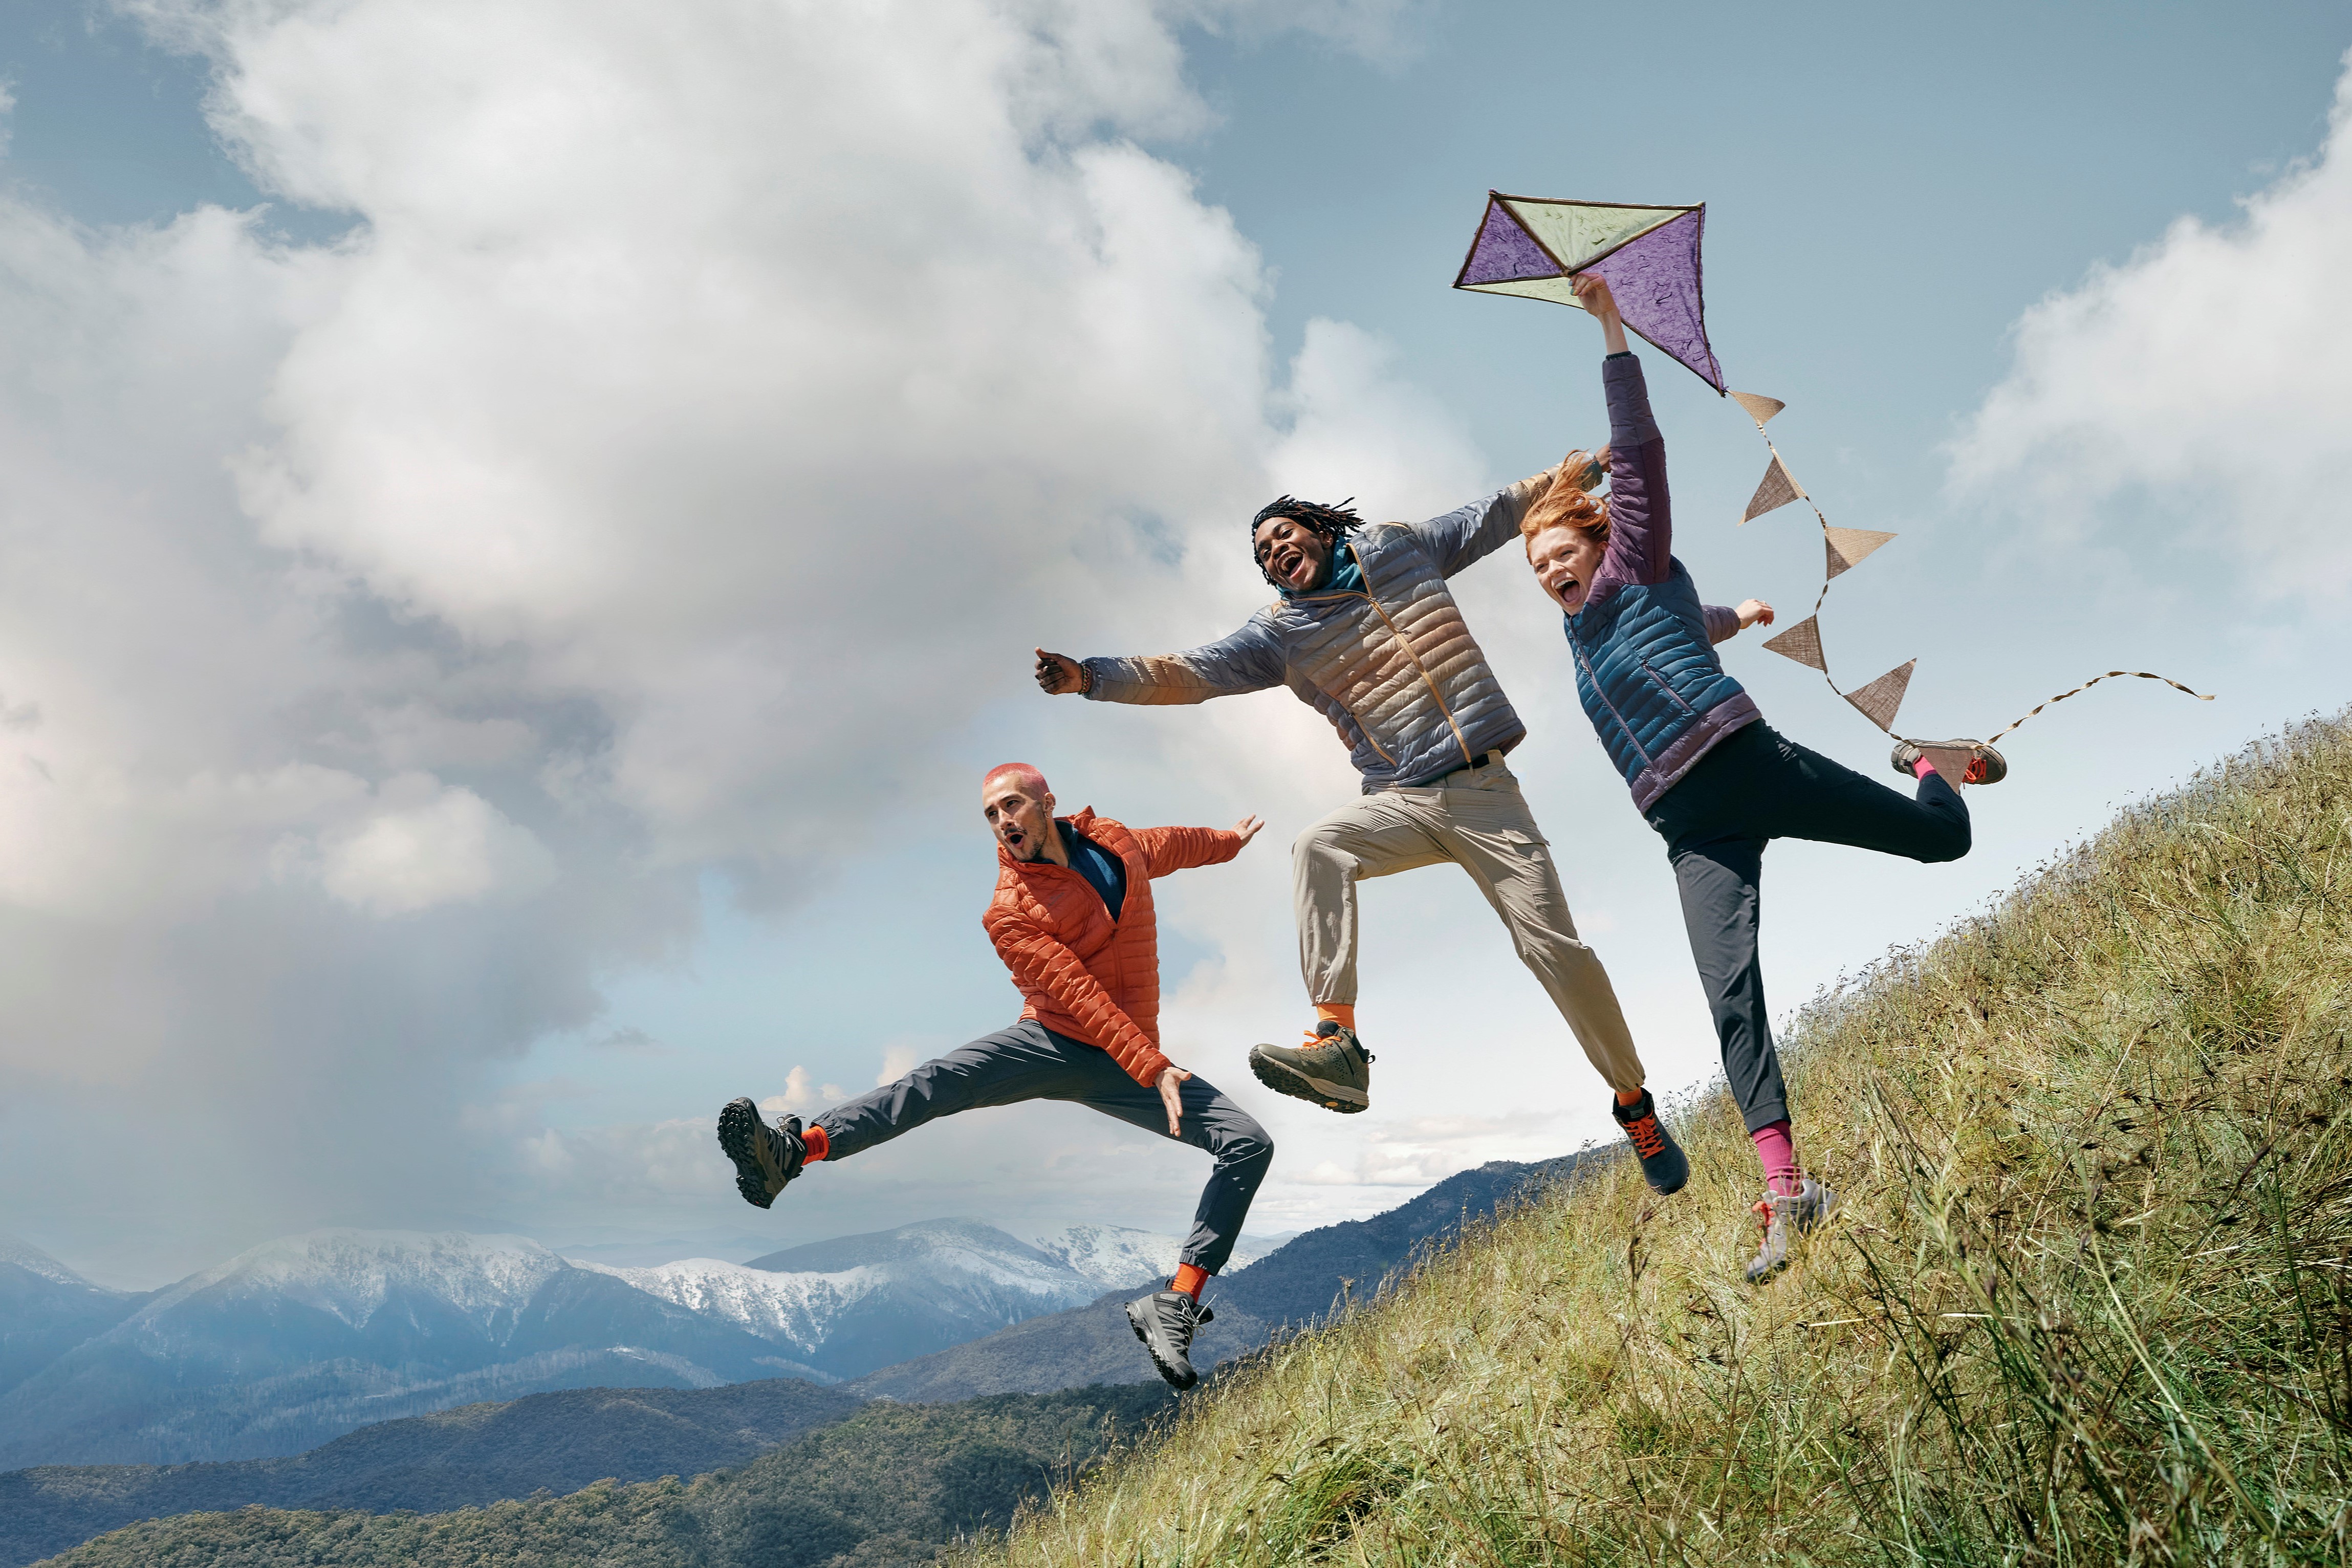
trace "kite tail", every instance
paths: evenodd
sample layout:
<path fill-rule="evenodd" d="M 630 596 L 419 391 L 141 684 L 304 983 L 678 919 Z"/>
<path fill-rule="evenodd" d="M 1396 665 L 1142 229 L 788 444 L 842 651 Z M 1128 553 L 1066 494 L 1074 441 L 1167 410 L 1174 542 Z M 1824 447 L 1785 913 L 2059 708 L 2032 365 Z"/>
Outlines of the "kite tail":
<path fill-rule="evenodd" d="M 2127 677 L 2158 680 L 2199 700 L 2215 700 L 2213 695 L 2199 693 L 2188 687 L 2163 676 L 2143 671 L 2111 670 L 2045 700 L 1989 738 L 1985 743 L 1989 746 L 2047 708 L 2084 691 L 2107 679 Z"/>

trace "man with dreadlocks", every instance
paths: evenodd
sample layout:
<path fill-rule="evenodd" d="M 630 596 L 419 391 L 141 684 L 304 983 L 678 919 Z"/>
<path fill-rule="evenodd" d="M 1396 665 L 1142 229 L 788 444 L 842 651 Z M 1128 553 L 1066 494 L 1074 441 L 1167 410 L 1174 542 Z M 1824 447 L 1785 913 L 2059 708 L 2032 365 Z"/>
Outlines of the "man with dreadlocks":
<path fill-rule="evenodd" d="M 1255 1047 L 1250 1066 L 1267 1087 L 1343 1113 L 1367 1110 L 1370 1061 L 1356 1032 L 1358 881 L 1444 861 L 1461 866 L 1477 884 L 1616 1099 L 1612 1111 L 1638 1151 L 1646 1180 L 1662 1194 L 1682 1187 L 1688 1169 L 1644 1086 L 1644 1072 L 1601 958 L 1577 936 L 1554 860 L 1504 757 L 1526 734 L 1447 587 L 1447 579 L 1517 537 L 1520 517 L 1555 484 L 1598 485 L 1604 464 L 1580 451 L 1559 466 L 1427 522 L 1365 524 L 1352 510 L 1281 497 L 1260 510 L 1250 525 L 1255 560 L 1279 596 L 1228 638 L 1185 652 L 1157 657 L 1076 658 L 1038 648 L 1034 676 L 1045 692 L 1136 704 L 1190 703 L 1284 685 L 1333 723 L 1362 777 L 1362 796 L 1309 827 L 1294 844 L 1294 890 L 1302 968 L 1316 1018 L 1300 1046 Z"/>

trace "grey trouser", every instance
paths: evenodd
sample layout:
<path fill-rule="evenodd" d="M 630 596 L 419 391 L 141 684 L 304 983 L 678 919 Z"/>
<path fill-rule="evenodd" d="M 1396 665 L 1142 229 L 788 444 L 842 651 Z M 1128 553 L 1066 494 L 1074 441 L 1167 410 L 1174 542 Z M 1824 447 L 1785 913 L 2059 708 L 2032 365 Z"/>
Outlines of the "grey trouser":
<path fill-rule="evenodd" d="M 1717 1027 L 1727 1079 L 1750 1132 L 1789 1117 L 1784 1079 L 1769 1028 L 1759 954 L 1761 863 L 1769 839 L 1787 837 L 1852 846 L 1928 863 L 1958 859 L 1971 847 L 1969 811 L 1956 789 L 1933 772 L 1919 781 L 1912 799 L 1784 738 L 1759 721 L 1719 742 L 1651 807 L 1646 819 L 1666 839 L 1695 960 Z"/>
<path fill-rule="evenodd" d="M 1294 844 L 1294 886 L 1302 970 L 1311 1001 L 1352 1005 L 1357 998 L 1358 881 L 1450 860 L 1467 872 L 1506 924 L 1519 957 L 1539 980 L 1601 1077 L 1615 1090 L 1641 1089 L 1645 1075 L 1605 969 L 1596 953 L 1579 939 L 1549 849 L 1507 765 L 1498 760 L 1444 775 L 1432 785 L 1391 788 L 1364 796 L 1310 826 Z"/>
<path fill-rule="evenodd" d="M 1105 1051 L 1025 1019 L 917 1067 L 902 1078 L 815 1117 L 829 1139 L 828 1162 L 860 1152 L 940 1117 L 970 1110 L 1045 1099 L 1076 1102 L 1165 1137 L 1167 1114 L 1157 1089 L 1138 1084 Z M 1226 1262 L 1274 1153 L 1271 1137 L 1247 1112 L 1196 1074 L 1180 1087 L 1181 1141 L 1209 1152 L 1215 1162 L 1179 1259 L 1214 1275 Z"/>

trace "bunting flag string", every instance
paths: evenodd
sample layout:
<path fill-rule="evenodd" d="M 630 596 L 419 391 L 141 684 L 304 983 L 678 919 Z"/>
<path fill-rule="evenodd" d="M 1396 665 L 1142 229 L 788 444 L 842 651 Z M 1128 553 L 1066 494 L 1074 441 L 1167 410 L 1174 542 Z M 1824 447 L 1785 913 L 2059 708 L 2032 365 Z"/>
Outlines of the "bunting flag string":
<path fill-rule="evenodd" d="M 1470 291 L 1529 298 L 1581 309 L 1573 289 L 1580 274 L 1591 273 L 1607 280 L 1624 325 L 1743 408 L 1762 437 L 1771 458 L 1740 520 L 1742 524 L 1802 500 L 1816 517 L 1824 543 L 1824 577 L 1811 613 L 1762 646 L 1821 673 L 1832 690 L 1890 735 L 1916 660 L 1907 661 L 1850 693 L 1831 674 L 1821 635 L 1820 614 L 1831 584 L 1895 538 L 1893 532 L 1834 527 L 1787 466 L 1765 426 L 1787 406 L 1780 399 L 1730 389 L 1706 337 L 1700 259 L 1706 205 L 1620 204 L 1526 197 L 1492 192 L 1454 287 Z M 2213 699 L 2162 676 L 2142 671 L 2108 671 L 2038 706 L 1990 738 L 1997 741 L 2044 710 L 2108 679 L 2128 676 L 2157 680 L 2203 701 Z M 1929 754 L 1948 780 L 1963 776 L 1966 751 L 1909 742 Z"/>

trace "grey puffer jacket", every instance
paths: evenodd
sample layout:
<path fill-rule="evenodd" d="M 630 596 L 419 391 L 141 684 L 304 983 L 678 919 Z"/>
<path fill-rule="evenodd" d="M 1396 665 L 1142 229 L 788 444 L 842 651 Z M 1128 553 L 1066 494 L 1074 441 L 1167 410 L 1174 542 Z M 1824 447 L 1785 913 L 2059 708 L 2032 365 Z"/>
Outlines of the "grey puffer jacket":
<path fill-rule="evenodd" d="M 1364 791 L 1423 784 L 1516 745 L 1526 733 L 1446 586 L 1446 579 L 1517 537 L 1519 519 L 1553 479 L 1549 469 L 1423 524 L 1384 523 L 1358 527 L 1340 540 L 1362 571 L 1363 591 L 1299 593 L 1265 606 L 1232 636 L 1201 647 L 1170 655 L 1085 659 L 1092 700 L 1142 704 L 1187 704 L 1285 684 L 1333 723 L 1362 777 Z"/>

